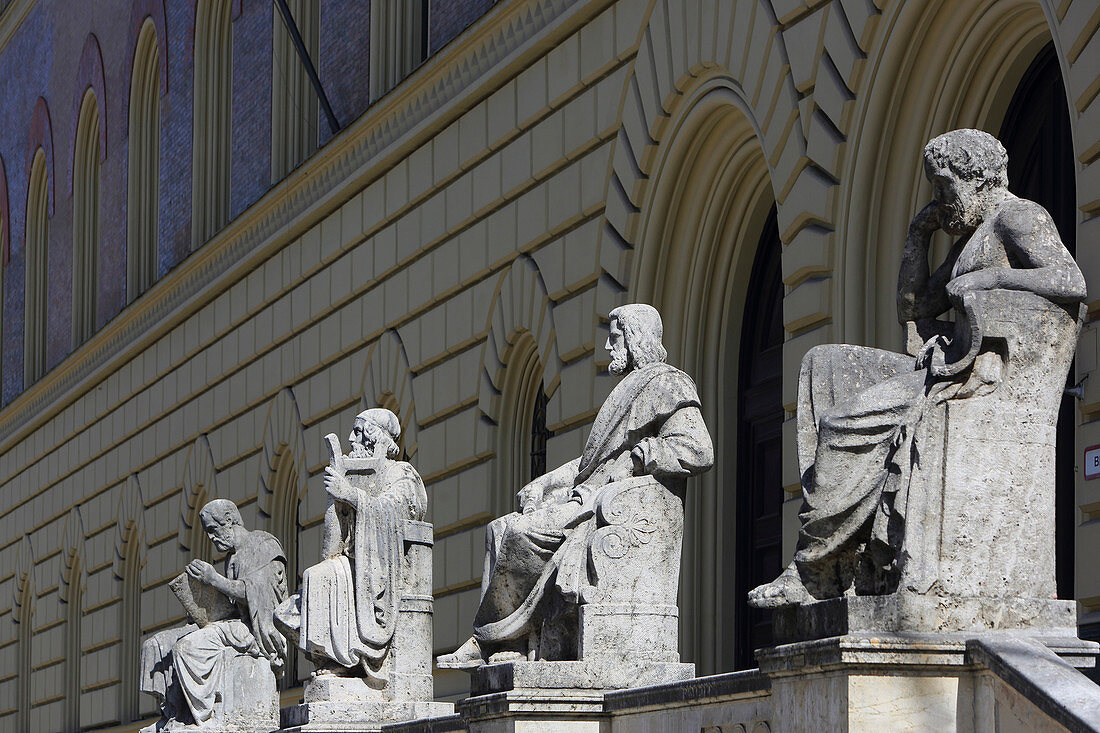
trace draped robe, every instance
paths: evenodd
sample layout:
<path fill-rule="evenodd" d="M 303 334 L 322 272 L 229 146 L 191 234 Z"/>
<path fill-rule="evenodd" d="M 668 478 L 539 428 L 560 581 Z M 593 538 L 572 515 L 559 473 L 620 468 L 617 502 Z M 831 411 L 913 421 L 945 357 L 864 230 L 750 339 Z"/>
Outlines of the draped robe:
<path fill-rule="evenodd" d="M 304 574 L 298 609 L 280 608 L 280 621 L 287 617 L 291 628 L 297 626 L 299 647 L 313 657 L 330 660 L 346 668 L 361 667 L 369 677 L 386 657 L 395 628 L 398 604 L 403 585 L 404 519 L 421 520 L 426 510 L 426 492 L 421 478 L 409 463 L 384 459 L 376 480 L 381 489 L 376 496 L 357 489 L 345 550 L 307 569 Z"/>
<path fill-rule="evenodd" d="M 229 685 L 225 675 L 233 657 L 243 655 L 267 658 L 274 669 L 281 669 L 285 661 L 286 641 L 273 625 L 273 610 L 286 596 L 285 557 L 278 540 L 266 531 L 249 531 L 246 540 L 225 558 L 225 578 L 243 583 L 245 601 L 234 601 L 239 617 L 211 622 L 203 627 L 192 624 L 159 632 L 142 644 L 140 664 L 141 691 L 155 695 L 164 702 L 165 717 L 178 719 L 185 704 L 195 722 L 201 724 L 213 718 L 216 695 Z"/>
<path fill-rule="evenodd" d="M 631 451 L 646 438 L 652 474 L 676 490 L 686 477 L 706 471 L 713 463 L 712 442 L 699 413 L 700 402 L 694 382 L 682 371 L 660 362 L 630 371 L 612 391 L 598 413 L 576 469 L 570 498 L 527 514 L 513 513 L 493 521 L 487 529 L 485 577 L 481 602 L 474 620 L 474 636 L 483 647 L 522 638 L 531 630 L 536 610 L 552 584 L 563 597 L 575 601 L 587 580 L 586 559 L 588 540 L 596 527 L 595 509 L 605 485 L 636 475 Z"/>

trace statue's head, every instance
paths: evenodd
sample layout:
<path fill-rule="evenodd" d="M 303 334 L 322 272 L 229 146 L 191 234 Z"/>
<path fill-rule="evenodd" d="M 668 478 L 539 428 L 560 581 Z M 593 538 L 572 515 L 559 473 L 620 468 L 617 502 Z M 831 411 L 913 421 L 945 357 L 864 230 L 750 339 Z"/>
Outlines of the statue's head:
<path fill-rule="evenodd" d="M 622 375 L 635 368 L 640 368 L 656 362 L 664 362 L 668 355 L 662 344 L 663 326 L 659 311 L 647 304 L 629 304 L 613 309 L 610 313 L 610 327 L 608 340 L 605 346 L 611 357 L 610 372 L 616 375 Z"/>
<path fill-rule="evenodd" d="M 395 458 L 401 454 L 397 441 L 401 433 L 400 421 L 392 411 L 382 408 L 372 408 L 359 413 L 356 417 L 349 439 L 352 457 L 382 457 Z"/>
<path fill-rule="evenodd" d="M 235 550 L 238 544 L 240 532 L 244 529 L 242 517 L 237 507 L 233 502 L 226 499 L 215 499 L 205 504 L 198 513 L 204 529 L 215 548 L 220 552 Z"/>
<path fill-rule="evenodd" d="M 941 205 L 941 224 L 946 232 L 958 236 L 971 232 L 981 224 L 994 197 L 1007 189 L 1008 181 L 1007 172 L 1008 158 L 1004 147 L 996 138 L 985 132 L 972 129 L 960 129 L 943 134 L 933 139 L 925 146 L 923 155 L 926 176 L 933 185 L 933 197 Z"/>

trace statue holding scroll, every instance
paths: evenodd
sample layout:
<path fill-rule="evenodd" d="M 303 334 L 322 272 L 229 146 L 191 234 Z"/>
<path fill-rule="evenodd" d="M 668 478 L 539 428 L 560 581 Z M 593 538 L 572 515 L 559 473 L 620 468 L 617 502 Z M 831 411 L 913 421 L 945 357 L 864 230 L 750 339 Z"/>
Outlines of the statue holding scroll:
<path fill-rule="evenodd" d="M 274 627 L 271 613 L 286 596 L 285 558 L 279 542 L 267 532 L 245 528 L 239 511 L 232 501 L 218 499 L 208 502 L 198 513 L 207 534 L 217 551 L 226 553 L 224 575 L 204 560 L 194 559 L 170 585 L 180 599 L 191 622 L 183 627 L 161 631 L 143 642 L 141 653 L 141 691 L 157 696 L 164 718 L 152 728 L 157 730 L 172 729 L 194 725 L 221 730 L 252 730 L 278 727 L 279 711 L 274 673 L 283 671 L 287 643 Z"/>
<path fill-rule="evenodd" d="M 452 654 L 439 657 L 437 666 L 473 670 L 486 663 L 612 657 L 608 670 L 624 670 L 626 659 L 678 664 L 676 595 L 683 524 L 684 480 L 708 470 L 713 462 L 713 444 L 702 417 L 696 385 L 687 374 L 665 362 L 661 316 L 651 305 L 631 304 L 611 310 L 608 342 L 611 374 L 623 377 L 598 411 L 581 456 L 530 482 L 517 493 L 522 510 L 497 519 L 487 527 L 485 568 L 480 605 L 475 616 L 473 637 Z M 605 679 L 606 687 L 657 682 L 629 671 L 630 681 Z"/>
<path fill-rule="evenodd" d="M 1086 288 L 1084 280 L 1045 209 L 1008 192 L 1006 151 L 994 137 L 976 130 L 956 130 L 933 139 L 924 150 L 924 170 L 933 187 L 933 200 L 913 218 L 903 250 L 897 297 L 899 318 L 908 328 L 908 355 L 846 344 L 811 348 L 801 364 L 797 402 L 798 454 L 804 501 L 795 559 L 778 578 L 751 591 L 748 602 L 757 607 L 786 608 L 841 596 L 908 594 L 911 618 L 900 626 L 922 630 L 1071 623 L 1072 619 L 1037 621 L 1054 597 L 1053 538 L 1054 435 L 1059 405 L 1074 348 Z M 936 229 L 958 238 L 938 269 L 929 266 L 929 243 Z M 954 309 L 954 321 L 936 319 Z M 919 598 L 937 599 L 919 607 Z"/>

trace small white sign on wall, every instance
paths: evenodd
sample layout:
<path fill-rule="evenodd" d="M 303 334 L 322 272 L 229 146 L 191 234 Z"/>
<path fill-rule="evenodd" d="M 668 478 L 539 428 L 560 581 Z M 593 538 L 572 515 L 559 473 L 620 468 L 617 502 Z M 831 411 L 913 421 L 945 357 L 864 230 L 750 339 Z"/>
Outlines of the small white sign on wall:
<path fill-rule="evenodd" d="M 1100 445 L 1095 445 L 1085 449 L 1084 456 L 1084 476 L 1086 480 L 1100 478 Z"/>

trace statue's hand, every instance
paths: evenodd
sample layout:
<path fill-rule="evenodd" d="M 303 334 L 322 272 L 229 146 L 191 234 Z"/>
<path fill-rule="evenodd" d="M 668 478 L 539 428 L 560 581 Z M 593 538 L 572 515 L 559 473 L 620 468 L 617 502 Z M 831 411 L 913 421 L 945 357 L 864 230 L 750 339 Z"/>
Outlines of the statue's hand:
<path fill-rule="evenodd" d="M 356 491 L 346 479 L 343 475 L 331 466 L 327 466 L 325 470 L 324 486 L 329 495 L 333 497 L 334 499 L 348 503 L 355 503 L 356 497 Z"/>
<path fill-rule="evenodd" d="M 536 480 L 523 487 L 517 494 L 520 510 L 522 514 L 529 514 L 535 511 L 539 506 L 543 498 L 543 490 Z"/>
<path fill-rule="evenodd" d="M 208 585 L 213 585 L 219 574 L 217 572 L 211 564 L 200 559 L 193 559 L 186 567 L 186 572 L 192 577 Z"/>
<path fill-rule="evenodd" d="M 930 234 L 935 231 L 942 228 L 941 213 L 941 208 L 938 202 L 933 201 L 920 210 L 911 221 L 910 226 L 910 231 L 915 233 Z"/>
<path fill-rule="evenodd" d="M 951 340 L 943 335 L 936 335 L 926 341 L 921 348 L 916 358 L 916 369 L 925 369 L 932 363 L 934 354 L 938 351 L 941 352 L 950 345 Z"/>
<path fill-rule="evenodd" d="M 998 273 L 993 269 L 982 269 L 960 275 L 949 281 L 946 287 L 949 297 L 955 301 L 960 301 L 964 293 L 977 290 L 989 290 L 999 287 Z"/>

